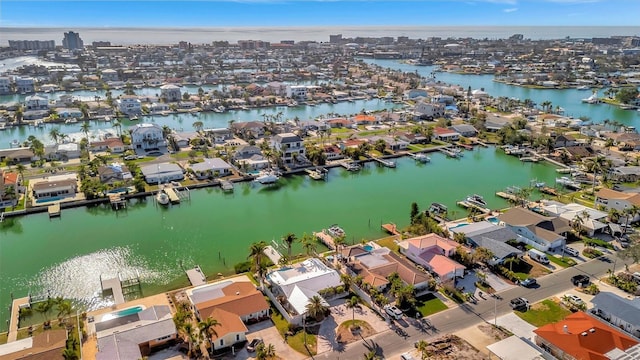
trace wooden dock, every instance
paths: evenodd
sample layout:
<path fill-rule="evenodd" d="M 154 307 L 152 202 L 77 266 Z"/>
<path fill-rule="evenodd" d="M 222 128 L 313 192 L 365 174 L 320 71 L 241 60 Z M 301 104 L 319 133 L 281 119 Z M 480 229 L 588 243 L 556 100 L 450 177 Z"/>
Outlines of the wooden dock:
<path fill-rule="evenodd" d="M 375 157 L 371 157 L 371 159 L 386 167 L 393 168 L 397 167 L 396 166 L 396 164 L 394 161 L 382 159 L 382 158 Z"/>
<path fill-rule="evenodd" d="M 232 182 L 227 180 L 220 180 L 220 185 L 222 190 L 226 192 L 233 192 L 234 190 L 234 186 Z"/>
<path fill-rule="evenodd" d="M 500 191 L 495 193 L 496 196 L 506 199 L 514 200 L 514 201 L 518 199 L 514 194 L 507 193 L 507 192 Z"/>
<path fill-rule="evenodd" d="M 9 321 L 8 337 L 7 342 L 8 343 L 12 342 L 17 340 L 18 330 L 19 323 L 20 309 L 30 307 L 30 297 L 23 297 L 23 298 L 12 299 L 11 309 L 11 313 Z"/>
<path fill-rule="evenodd" d="M 397 231 L 397 227 L 396 224 L 392 223 L 387 223 L 389 224 L 383 224 L 382 223 L 381 228 L 390 234 L 395 235 L 399 235 L 401 234 Z"/>
<path fill-rule="evenodd" d="M 540 188 L 539 187 L 539 191 L 546 194 L 555 196 L 559 196 L 559 194 L 556 189 L 549 187 L 545 186 Z"/>
<path fill-rule="evenodd" d="M 333 240 L 333 237 L 323 231 L 321 232 L 313 232 L 313 235 L 330 249 L 333 250 L 335 249 L 335 244 Z"/>
<path fill-rule="evenodd" d="M 165 187 L 163 190 L 168 196 L 172 204 L 173 203 L 180 203 L 180 198 L 174 189 L 170 187 Z"/>
<path fill-rule="evenodd" d="M 362 168 L 361 167 L 357 162 L 353 161 L 343 161 L 339 164 L 347 170 L 350 171 L 358 171 Z"/>
<path fill-rule="evenodd" d="M 61 215 L 61 211 L 60 204 L 58 203 L 51 205 L 48 206 L 48 212 L 49 218 L 60 217 Z"/>
<path fill-rule="evenodd" d="M 206 284 L 207 280 L 199 265 L 197 265 L 192 269 L 186 270 L 186 274 L 192 286 L 198 286 Z"/>
<path fill-rule="evenodd" d="M 109 199 L 112 209 L 116 211 L 122 209 L 126 209 L 126 200 L 121 197 L 120 194 L 111 194 L 110 196 L 109 194 Z"/>
<path fill-rule="evenodd" d="M 520 161 L 525 162 L 532 162 L 536 163 L 540 161 L 541 161 L 541 159 L 537 157 L 524 156 L 526 157 L 520 157 Z"/>
<path fill-rule="evenodd" d="M 268 244 L 263 251 L 263 252 L 275 265 L 279 264 L 281 257 L 282 259 L 282 254 L 272 246 Z"/>
<path fill-rule="evenodd" d="M 456 203 L 457 205 L 467 209 L 470 208 L 476 209 L 480 211 L 485 214 L 489 214 L 491 211 L 490 209 L 479 206 L 471 203 L 467 201 L 460 201 Z"/>

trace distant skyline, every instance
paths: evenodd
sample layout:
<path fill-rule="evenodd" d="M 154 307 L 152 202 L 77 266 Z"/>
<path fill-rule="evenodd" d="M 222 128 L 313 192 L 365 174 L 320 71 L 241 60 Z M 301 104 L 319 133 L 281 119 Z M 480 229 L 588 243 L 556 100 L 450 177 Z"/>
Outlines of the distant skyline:
<path fill-rule="evenodd" d="M 268 26 L 432 26 L 639 26 L 640 0 L 402 0 L 398 1 L 386 0 L 232 0 L 167 1 L 101 1 L 71 0 L 63 1 L 1 0 L 0 5 L 0 27 L 100 27 L 110 28 L 123 27 L 253 27 Z"/>

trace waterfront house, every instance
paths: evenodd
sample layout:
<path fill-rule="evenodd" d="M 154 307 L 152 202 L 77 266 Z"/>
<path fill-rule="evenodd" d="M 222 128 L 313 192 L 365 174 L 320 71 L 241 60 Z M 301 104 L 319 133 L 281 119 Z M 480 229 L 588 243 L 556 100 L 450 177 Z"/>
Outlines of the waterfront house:
<path fill-rule="evenodd" d="M 175 145 L 179 148 L 188 148 L 191 144 L 192 140 L 198 140 L 203 142 L 202 137 L 199 133 L 194 131 L 188 132 L 181 132 L 173 133 L 171 136 Z"/>
<path fill-rule="evenodd" d="M 454 142 L 459 140 L 460 138 L 460 134 L 454 130 L 452 129 L 445 128 L 439 127 L 435 127 L 433 130 L 433 139 L 448 142 Z"/>
<path fill-rule="evenodd" d="M 354 126 L 354 124 L 351 120 L 344 118 L 332 118 L 326 120 L 326 124 L 331 128 L 350 128 Z"/>
<path fill-rule="evenodd" d="M 101 182 L 104 184 L 107 184 L 122 181 L 128 181 L 133 179 L 133 177 L 127 166 L 122 164 L 116 163 L 112 163 L 111 165 L 101 166 L 99 167 L 97 172 Z"/>
<path fill-rule="evenodd" d="M 372 136 L 368 139 L 370 143 L 375 144 L 378 140 L 382 140 L 386 144 L 386 148 L 392 151 L 402 151 L 407 149 L 410 143 L 401 139 L 390 136 Z"/>
<path fill-rule="evenodd" d="M 271 145 L 276 151 L 280 151 L 282 154 L 282 159 L 286 167 L 287 166 L 294 166 L 304 159 L 305 149 L 302 139 L 298 135 L 291 133 L 285 133 L 281 134 L 277 134 L 271 138 Z"/>
<path fill-rule="evenodd" d="M 39 159 L 36 157 L 32 150 L 26 147 L 19 147 L 21 148 L 4 149 L 0 149 L 0 161 L 5 161 L 12 164 L 24 163 L 28 163 Z"/>
<path fill-rule="evenodd" d="M 82 118 L 83 114 L 81 110 L 77 108 L 58 107 L 60 108 L 55 108 L 55 111 L 61 119 L 78 118 Z"/>
<path fill-rule="evenodd" d="M 150 184 L 167 183 L 173 181 L 179 181 L 184 179 L 184 174 L 182 169 L 179 165 L 172 163 L 161 163 L 152 165 L 142 166 L 140 169 L 144 177 L 146 182 Z"/>
<path fill-rule="evenodd" d="M 91 142 L 89 146 L 90 150 L 94 152 L 108 151 L 113 154 L 119 154 L 125 152 L 125 146 L 120 138 L 107 138 L 101 141 Z"/>
<path fill-rule="evenodd" d="M 230 128 L 236 135 L 245 140 L 255 139 L 264 136 L 265 128 L 265 123 L 256 121 L 250 121 L 248 122 L 235 122 L 231 124 Z"/>
<path fill-rule="evenodd" d="M 604 222 L 608 214 L 605 212 L 601 211 L 575 203 L 564 204 L 556 201 L 542 200 L 541 203 L 542 204 L 541 208 L 547 216 L 558 216 L 570 222 L 580 219 L 582 229 L 586 232 L 588 236 L 594 236 L 595 232 L 600 231 L 608 227 Z"/>
<path fill-rule="evenodd" d="M 414 113 L 418 114 L 419 119 L 424 120 L 430 120 L 443 117 L 445 112 L 445 106 L 440 103 L 436 103 L 421 101 L 415 105 Z"/>
<path fill-rule="evenodd" d="M 347 265 L 349 269 L 354 275 L 362 277 L 364 284 L 376 288 L 380 291 L 387 289 L 390 285 L 388 278 L 392 273 L 397 273 L 402 281 L 408 285 L 412 285 L 415 289 L 419 290 L 428 288 L 431 277 L 415 268 L 412 264 L 403 259 L 386 247 L 376 248 L 368 251 L 358 245 L 358 246 L 343 250 L 343 255 L 347 260 Z"/>
<path fill-rule="evenodd" d="M 164 348 L 176 340 L 178 333 L 169 306 L 163 305 L 156 305 L 132 314 L 99 321 L 95 323 L 97 346 L 96 360 L 131 359 L 138 359 L 146 357 L 158 349 Z"/>
<path fill-rule="evenodd" d="M 19 198 L 18 190 L 18 173 L 12 172 L 5 172 L 0 168 L 0 209 L 17 205 L 17 202 Z M 12 192 L 13 196 L 8 195 Z"/>
<path fill-rule="evenodd" d="M 261 151 L 258 147 L 250 145 L 242 145 L 237 148 L 233 156 L 234 159 L 238 166 L 240 166 L 243 170 L 248 171 L 254 171 L 266 168 L 270 166 L 269 160 L 264 157 Z"/>
<path fill-rule="evenodd" d="M 129 116 L 134 115 L 138 115 L 142 113 L 141 102 L 136 95 L 122 95 L 119 99 L 115 100 L 119 111 Z"/>
<path fill-rule="evenodd" d="M 47 97 L 36 95 L 30 95 L 32 96 L 27 96 L 25 99 L 25 110 L 48 110 L 49 108 L 49 101 Z"/>
<path fill-rule="evenodd" d="M 165 112 L 170 110 L 170 108 L 168 104 L 164 103 L 153 102 L 150 106 L 149 108 L 150 112 L 154 113 L 158 113 Z"/>
<path fill-rule="evenodd" d="M 22 94 L 33 93 L 35 90 L 35 82 L 33 78 L 27 77 L 19 77 L 15 79 L 15 84 L 16 92 Z"/>
<path fill-rule="evenodd" d="M 365 126 L 378 124 L 378 121 L 375 116 L 363 114 L 360 114 L 356 115 L 351 118 L 352 122 L 356 124 L 356 125 L 360 125 Z"/>
<path fill-rule="evenodd" d="M 498 219 L 517 234 L 521 236 L 517 238 L 539 250 L 544 251 L 559 249 L 565 245 L 566 239 L 565 234 L 571 230 L 570 223 L 565 219 L 558 217 L 550 217 L 544 216 L 527 209 L 517 207 L 513 207 L 498 216 Z"/>
<path fill-rule="evenodd" d="M 177 102 L 181 100 L 182 98 L 180 87 L 177 86 L 172 84 L 168 84 L 160 87 L 160 91 L 161 93 L 160 97 L 166 102 Z"/>
<path fill-rule="evenodd" d="M 101 72 L 100 76 L 103 82 L 110 82 L 119 81 L 118 73 L 116 70 L 110 69 L 106 69 Z"/>
<path fill-rule="evenodd" d="M 418 133 L 414 133 L 406 132 L 399 135 L 399 139 L 400 139 L 411 144 L 424 144 L 428 143 L 430 139 L 428 139 L 425 135 Z"/>
<path fill-rule="evenodd" d="M 596 194 L 595 204 L 602 207 L 606 210 L 614 209 L 620 212 L 630 211 L 633 206 L 640 206 L 640 193 L 632 192 L 623 192 L 606 188 L 601 188 Z M 640 214 L 634 214 L 633 220 L 637 220 Z"/>
<path fill-rule="evenodd" d="M 533 331 L 535 335 L 535 343 L 558 359 L 584 359 L 597 360 L 620 359 L 637 359 L 640 352 L 638 341 L 599 320 L 598 320 L 580 311 L 569 315 L 562 320 L 558 322 L 545 325 Z"/>
<path fill-rule="evenodd" d="M 28 110 L 30 111 L 25 111 L 23 114 L 23 120 L 36 120 L 43 119 L 50 115 L 48 110 Z"/>
<path fill-rule="evenodd" d="M 68 336 L 66 329 L 50 329 L 26 338 L 7 343 L 0 345 L 0 360 L 35 360 L 58 359 L 63 359 L 62 354 L 66 348 Z"/>
<path fill-rule="evenodd" d="M 294 99 L 298 101 L 305 101 L 307 100 L 308 90 L 307 86 L 303 85 L 287 85 L 286 92 L 286 97 Z"/>
<path fill-rule="evenodd" d="M 11 91 L 11 82 L 9 78 L 9 77 L 2 76 L 1 78 L 0 76 L 0 95 L 2 95 L 9 94 Z"/>
<path fill-rule="evenodd" d="M 49 146 L 45 146 L 45 158 L 51 160 L 62 161 L 66 161 L 72 159 L 78 159 L 80 156 L 80 144 L 69 142 L 71 143 L 56 144 Z"/>
<path fill-rule="evenodd" d="M 608 174 L 611 179 L 615 181 L 628 182 L 635 182 L 640 180 L 640 166 L 619 166 L 617 167 L 610 168 Z"/>
<path fill-rule="evenodd" d="M 507 227 L 497 225 L 487 221 L 481 221 L 463 226 L 455 227 L 448 230 L 454 234 L 461 233 L 465 235 L 465 241 L 474 249 L 481 247 L 488 249 L 493 254 L 493 258 L 489 260 L 489 265 L 502 264 L 508 258 L 522 256 L 524 252 L 506 243 L 512 240 L 519 241 L 519 235 Z"/>
<path fill-rule="evenodd" d="M 335 145 L 325 145 L 323 149 L 325 157 L 326 157 L 326 161 L 330 161 L 342 159 L 343 155 L 339 147 Z"/>
<path fill-rule="evenodd" d="M 413 262 L 424 267 L 436 275 L 441 281 L 445 281 L 464 276 L 465 267 L 450 258 L 455 252 L 460 245 L 456 242 L 442 237 L 436 234 L 432 233 L 427 235 L 411 238 L 398 243 L 400 253 L 404 255 Z"/>
<path fill-rule="evenodd" d="M 33 198 L 36 202 L 41 201 L 50 201 L 73 197 L 76 195 L 78 187 L 78 181 L 75 174 L 70 175 L 72 176 L 65 175 L 57 176 L 51 176 L 40 181 L 36 182 L 32 180 L 30 185 Z"/>
<path fill-rule="evenodd" d="M 553 144 L 554 148 L 567 147 L 576 146 L 577 144 L 576 140 L 573 136 L 569 135 L 566 135 L 562 134 L 564 135 L 559 135 L 554 138 L 554 142 Z"/>
<path fill-rule="evenodd" d="M 269 319 L 270 307 L 263 295 L 246 277 L 217 282 L 196 287 L 185 291 L 197 318 L 201 321 L 210 317 L 218 321 L 220 325 L 213 328 L 217 334 L 211 336 L 211 342 L 215 351 L 246 341 L 246 335 L 248 331 L 246 324 L 250 324 Z"/>
<path fill-rule="evenodd" d="M 320 260 L 316 258 L 310 258 L 299 263 L 275 270 L 266 275 L 266 282 L 271 285 L 272 294 L 281 301 L 275 300 L 287 313 L 287 317 L 290 317 L 292 323 L 299 324 L 302 320 L 302 316 L 307 312 L 306 307 L 312 297 L 319 296 L 324 299 L 319 293 L 323 290 L 330 288 L 334 288 L 342 285 L 339 273 L 325 264 Z"/>
<path fill-rule="evenodd" d="M 166 147 L 166 142 L 163 136 L 163 130 L 160 125 L 153 123 L 144 123 L 138 124 L 130 128 L 131 140 L 131 145 L 133 149 L 151 150 L 150 149 L 156 150 L 162 147 Z"/>
<path fill-rule="evenodd" d="M 452 125 L 450 128 L 454 131 L 465 137 L 472 137 L 477 135 L 478 133 L 474 126 L 466 124 L 460 124 L 456 125 Z"/>
<path fill-rule="evenodd" d="M 640 339 L 640 298 L 627 299 L 613 293 L 604 291 L 599 293 L 590 301 L 594 306 L 591 312 L 615 326 Z"/>
<path fill-rule="evenodd" d="M 213 129 L 204 129 L 203 132 L 212 142 L 218 144 L 222 144 L 229 140 L 233 140 L 234 138 L 233 132 L 227 128 L 215 128 Z"/>
<path fill-rule="evenodd" d="M 408 100 L 417 98 L 421 97 L 425 97 L 425 99 L 428 95 L 428 93 L 426 89 L 410 89 L 403 92 L 403 99 Z"/>
<path fill-rule="evenodd" d="M 202 162 L 195 163 L 189 165 L 197 179 L 201 180 L 214 177 L 222 177 L 230 175 L 232 170 L 232 166 L 220 158 L 204 158 Z"/>

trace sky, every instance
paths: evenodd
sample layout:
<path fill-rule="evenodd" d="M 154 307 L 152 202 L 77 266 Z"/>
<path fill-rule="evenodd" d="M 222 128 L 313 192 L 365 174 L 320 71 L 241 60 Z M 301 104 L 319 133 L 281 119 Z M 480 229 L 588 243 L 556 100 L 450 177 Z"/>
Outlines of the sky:
<path fill-rule="evenodd" d="M 420 26 L 635 26 L 640 25 L 640 0 L 399 0 L 357 0 L 353 1 L 333 0 L 199 0 L 195 1 L 159 0 L 128 1 L 56 0 L 46 1 L 24 0 L 0 0 L 0 27 L 234 27 L 269 26 L 393 25 Z"/>

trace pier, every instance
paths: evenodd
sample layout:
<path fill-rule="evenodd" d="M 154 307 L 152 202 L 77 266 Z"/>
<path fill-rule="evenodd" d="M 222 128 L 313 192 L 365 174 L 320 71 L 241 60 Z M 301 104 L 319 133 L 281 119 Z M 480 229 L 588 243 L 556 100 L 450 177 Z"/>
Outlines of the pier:
<path fill-rule="evenodd" d="M 498 192 L 496 192 L 495 195 L 501 198 L 507 199 L 511 200 L 516 201 L 518 200 L 517 196 L 511 193 L 500 191 Z"/>
<path fill-rule="evenodd" d="M 123 280 L 119 272 L 116 278 L 111 278 L 103 279 L 101 274 L 100 276 L 100 280 L 102 292 L 106 292 L 110 290 L 113 295 L 115 304 L 118 305 L 124 303 L 125 301 L 124 295 L 126 290 L 132 287 L 140 287 L 139 273 L 136 269 L 136 277 Z"/>
<path fill-rule="evenodd" d="M 353 161 L 342 161 L 344 162 L 340 162 L 340 165 L 349 171 L 358 171 L 362 168 L 361 167 L 357 162 Z"/>
<path fill-rule="evenodd" d="M 316 237 L 316 238 L 330 249 L 333 250 L 335 249 L 335 244 L 332 236 L 328 234 L 323 230 L 322 232 L 313 232 L 313 236 Z"/>
<path fill-rule="evenodd" d="M 384 230 L 389 233 L 393 235 L 399 235 L 401 234 L 397 231 L 397 227 L 396 224 L 392 223 L 387 223 L 389 224 L 382 224 L 381 227 Z"/>
<path fill-rule="evenodd" d="M 443 153 L 449 157 L 456 158 L 458 158 L 462 156 L 460 150 L 451 148 L 440 148 L 439 151 Z"/>
<path fill-rule="evenodd" d="M 409 156 L 415 160 L 422 163 L 427 163 L 431 161 L 430 157 L 422 153 L 408 153 L 408 157 Z"/>
<path fill-rule="evenodd" d="M 326 169 L 322 168 L 317 168 L 315 169 L 305 169 L 305 171 L 309 176 L 311 178 L 315 180 L 326 180 L 328 175 L 328 171 Z"/>
<path fill-rule="evenodd" d="M 234 190 L 234 186 L 232 182 L 227 180 L 220 180 L 220 186 L 223 191 L 228 192 L 233 192 Z"/>
<path fill-rule="evenodd" d="M 541 161 L 541 159 L 537 157 L 530 156 L 520 157 L 520 161 L 525 162 L 532 162 L 536 163 L 540 161 Z"/>
<path fill-rule="evenodd" d="M 559 194 L 556 189 L 549 187 L 545 186 L 538 189 L 542 193 L 555 196 L 559 196 Z"/>
<path fill-rule="evenodd" d="M 111 194 L 110 196 L 109 194 L 109 199 L 111 206 L 113 210 L 117 211 L 121 209 L 126 209 L 126 200 L 121 197 L 120 194 Z"/>
<path fill-rule="evenodd" d="M 61 211 L 60 204 L 58 203 L 51 205 L 48 206 L 48 212 L 49 218 L 60 217 L 61 215 Z"/>
<path fill-rule="evenodd" d="M 275 264 L 279 264 L 282 257 L 282 255 L 274 246 L 268 245 L 268 247 L 267 245 L 263 251 L 263 253 Z"/>
<path fill-rule="evenodd" d="M 29 296 L 21 298 L 13 299 L 12 301 L 9 322 L 8 336 L 7 343 L 9 343 L 17 340 L 19 324 L 20 309 L 30 307 L 30 298 Z"/>
<path fill-rule="evenodd" d="M 390 160 L 386 160 L 381 158 L 375 157 L 371 157 L 371 159 L 386 167 L 393 168 L 397 167 L 396 166 L 396 164 L 394 161 Z"/>
<path fill-rule="evenodd" d="M 467 201 L 460 201 L 456 203 L 459 206 L 468 209 L 470 208 L 478 210 L 485 214 L 489 214 L 491 211 L 490 209 L 479 206 L 471 203 Z"/>
<path fill-rule="evenodd" d="M 190 269 L 186 270 L 186 274 L 192 286 L 198 286 L 206 284 L 207 280 L 199 265 L 197 265 L 192 269 Z"/>
<path fill-rule="evenodd" d="M 163 190 L 168 196 L 172 204 L 173 203 L 180 203 L 180 198 L 176 192 L 172 187 L 165 187 Z"/>

